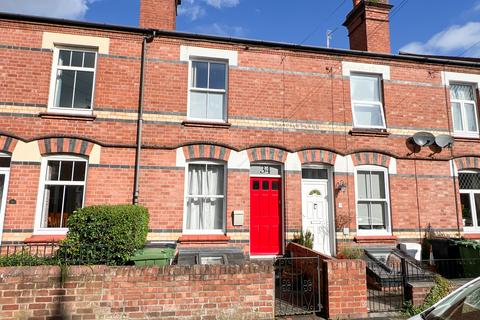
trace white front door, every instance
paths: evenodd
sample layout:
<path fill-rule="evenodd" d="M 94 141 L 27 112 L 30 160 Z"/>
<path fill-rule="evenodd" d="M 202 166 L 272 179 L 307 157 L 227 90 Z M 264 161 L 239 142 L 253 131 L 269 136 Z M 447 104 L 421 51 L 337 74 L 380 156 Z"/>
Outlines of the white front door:
<path fill-rule="evenodd" d="M 327 255 L 332 255 L 329 212 L 329 205 L 328 180 L 302 180 L 302 221 L 304 235 L 308 230 L 314 235 L 313 243 L 313 249 Z"/>
<path fill-rule="evenodd" d="M 0 167 L 0 244 L 2 243 L 3 229 L 5 213 L 6 204 L 7 198 L 7 194 L 9 175 L 9 170 L 7 169 L 1 169 Z"/>

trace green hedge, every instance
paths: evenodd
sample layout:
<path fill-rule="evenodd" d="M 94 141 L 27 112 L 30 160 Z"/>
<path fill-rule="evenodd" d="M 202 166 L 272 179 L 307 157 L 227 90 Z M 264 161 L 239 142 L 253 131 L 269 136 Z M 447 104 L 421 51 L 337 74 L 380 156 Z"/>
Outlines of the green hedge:
<path fill-rule="evenodd" d="M 69 230 L 66 238 L 59 253 L 59 258 L 67 263 L 74 264 L 99 264 L 122 265 L 127 262 L 137 249 L 143 248 L 145 244 L 148 231 L 149 216 L 146 208 L 140 206 L 126 205 L 102 205 L 82 208 L 76 211 L 68 220 L 67 226 Z"/>

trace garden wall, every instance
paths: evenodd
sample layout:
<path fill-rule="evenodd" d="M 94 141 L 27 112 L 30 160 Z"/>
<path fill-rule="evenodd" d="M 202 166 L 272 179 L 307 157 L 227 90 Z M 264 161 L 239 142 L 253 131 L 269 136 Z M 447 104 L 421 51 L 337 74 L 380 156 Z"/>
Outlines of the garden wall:
<path fill-rule="evenodd" d="M 225 266 L 184 266 L 150 267 L 145 268 L 96 266 L 69 267 L 62 282 L 62 269 L 56 266 L 0 268 L 0 319 L 49 319 L 53 317 L 61 319 L 126 319 L 273 319 L 274 271 L 271 265 L 248 264 L 240 266 L 229 265 Z"/>

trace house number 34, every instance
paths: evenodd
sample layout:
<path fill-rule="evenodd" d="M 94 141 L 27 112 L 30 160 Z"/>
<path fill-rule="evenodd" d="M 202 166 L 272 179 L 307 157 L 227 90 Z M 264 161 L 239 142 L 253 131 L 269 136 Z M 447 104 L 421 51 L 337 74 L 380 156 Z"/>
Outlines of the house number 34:
<path fill-rule="evenodd" d="M 263 166 L 260 172 L 262 174 L 270 174 L 271 172 L 271 170 L 270 166 Z"/>

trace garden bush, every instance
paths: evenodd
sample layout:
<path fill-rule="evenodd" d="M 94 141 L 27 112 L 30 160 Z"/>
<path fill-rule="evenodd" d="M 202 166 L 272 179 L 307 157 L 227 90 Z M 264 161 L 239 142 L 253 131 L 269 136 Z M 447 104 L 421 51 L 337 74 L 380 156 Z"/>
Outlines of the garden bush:
<path fill-rule="evenodd" d="M 27 251 L 22 251 L 17 253 L 11 254 L 7 256 L 0 256 L 0 267 L 21 266 L 33 266 L 50 265 L 54 265 L 58 263 L 58 260 L 53 257 L 41 257 L 31 254 Z"/>
<path fill-rule="evenodd" d="M 125 264 L 137 250 L 143 248 L 145 244 L 148 231 L 149 216 L 146 208 L 140 206 L 126 205 L 103 205 L 86 207 L 78 210 L 69 217 L 67 225 L 69 229 L 66 239 L 62 242 L 62 248 L 58 251 L 60 259 L 69 264 L 98 264 L 121 265 Z"/>

